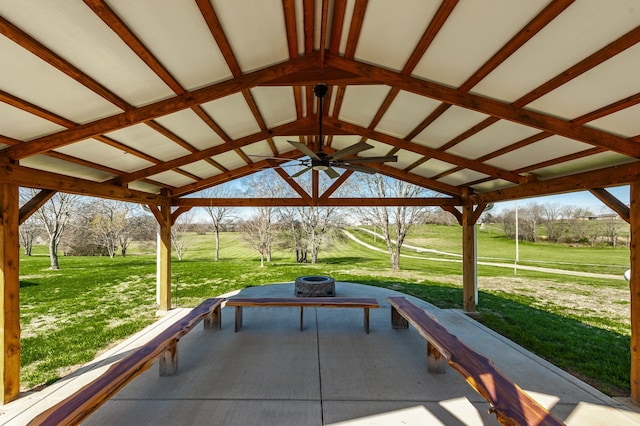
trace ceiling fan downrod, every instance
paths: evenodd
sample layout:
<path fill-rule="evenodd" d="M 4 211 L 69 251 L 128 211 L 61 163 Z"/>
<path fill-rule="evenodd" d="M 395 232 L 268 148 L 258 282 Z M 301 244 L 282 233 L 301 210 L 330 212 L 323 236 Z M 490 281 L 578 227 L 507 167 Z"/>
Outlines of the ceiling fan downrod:
<path fill-rule="evenodd" d="M 318 146 L 320 151 L 322 151 L 323 141 L 322 129 L 323 125 L 322 123 L 323 111 L 323 100 L 326 95 L 328 91 L 328 86 L 324 83 L 319 83 L 314 86 L 313 91 L 316 97 L 318 98 L 319 102 L 318 112 L 319 118 Z"/>

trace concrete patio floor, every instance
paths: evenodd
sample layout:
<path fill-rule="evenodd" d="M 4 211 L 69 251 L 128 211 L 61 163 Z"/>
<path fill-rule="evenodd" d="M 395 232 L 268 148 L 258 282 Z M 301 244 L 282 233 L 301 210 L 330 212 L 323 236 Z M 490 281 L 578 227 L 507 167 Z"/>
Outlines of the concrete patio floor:
<path fill-rule="evenodd" d="M 179 348 L 179 375 L 161 378 L 155 365 L 135 379 L 88 418 L 85 425 L 355 425 L 498 425 L 495 415 L 488 413 L 489 405 L 450 367 L 441 375 L 427 374 L 425 340 L 414 330 L 393 330 L 390 324 L 390 308 L 385 298 L 398 292 L 351 283 L 336 283 L 337 296 L 376 297 L 381 307 L 370 311 L 370 335 L 364 332 L 362 309 L 305 308 L 304 331 L 299 331 L 299 308 L 244 308 L 244 328 L 234 333 L 234 310 L 230 307 L 222 309 L 222 330 L 204 330 L 200 325 L 181 340 Z M 610 398 L 455 310 L 442 310 L 420 300 L 411 298 L 417 304 L 430 312 L 452 333 L 480 353 L 492 359 L 498 368 L 545 407 L 569 425 L 640 425 L 640 414 L 618 401 Z M 0 424 L 23 425 L 36 415 L 81 387 L 131 350 L 141 345 L 189 310 L 174 309 L 156 323 L 106 353 L 78 371 L 41 391 L 28 394 L 2 408 Z M 293 296 L 293 283 L 246 288 L 238 294 L 245 297 Z"/>

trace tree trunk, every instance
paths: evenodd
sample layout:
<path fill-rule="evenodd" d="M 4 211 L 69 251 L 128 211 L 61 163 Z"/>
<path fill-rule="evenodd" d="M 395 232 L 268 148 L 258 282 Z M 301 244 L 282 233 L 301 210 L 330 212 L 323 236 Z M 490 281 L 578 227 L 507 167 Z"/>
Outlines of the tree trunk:
<path fill-rule="evenodd" d="M 392 270 L 400 270 L 399 263 L 399 254 L 397 250 L 394 250 L 391 254 L 391 262 Z"/>
<path fill-rule="evenodd" d="M 260 261 L 260 267 L 263 268 L 264 268 L 264 256 L 265 258 L 264 254 L 261 254 L 260 259 L 261 263 Z"/>
<path fill-rule="evenodd" d="M 219 261 L 219 245 L 220 241 L 219 236 L 219 230 L 217 227 L 214 232 L 215 232 L 215 261 Z"/>
<path fill-rule="evenodd" d="M 50 264 L 50 269 L 55 270 L 61 269 L 59 267 L 59 265 L 57 250 L 57 244 L 54 239 L 51 239 L 49 244 Z"/>

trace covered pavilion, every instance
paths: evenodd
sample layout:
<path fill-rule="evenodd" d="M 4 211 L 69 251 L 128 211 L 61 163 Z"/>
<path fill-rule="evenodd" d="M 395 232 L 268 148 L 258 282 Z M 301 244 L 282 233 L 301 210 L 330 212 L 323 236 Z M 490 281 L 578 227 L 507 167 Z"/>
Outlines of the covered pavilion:
<path fill-rule="evenodd" d="M 16 399 L 19 393 L 20 346 L 18 226 L 58 191 L 149 205 L 159 224 L 159 256 L 160 310 L 171 308 L 171 225 L 181 213 L 198 206 L 335 206 L 414 205 L 439 206 L 455 215 L 463 229 L 464 311 L 474 312 L 476 287 L 474 225 L 488 203 L 588 189 L 631 225 L 631 397 L 640 403 L 640 276 L 638 239 L 640 232 L 640 119 L 640 81 L 636 67 L 640 60 L 640 0 L 514 1 L 256 0 L 139 0 L 62 0 L 58 1 L 8 0 L 0 2 L 0 263 L 1 313 L 0 370 L 3 403 Z M 332 196 L 358 167 L 341 169 L 325 192 L 319 184 L 323 167 L 312 167 L 312 191 L 306 192 L 282 166 L 320 151 L 331 154 L 363 141 L 373 147 L 358 153 L 356 164 L 440 193 L 440 197 L 403 199 L 357 199 Z M 198 191 L 272 167 L 298 196 L 280 199 L 206 199 L 193 197 Z M 321 82 L 328 86 L 319 133 L 318 103 L 312 88 Z M 606 188 L 629 184 L 630 206 L 615 198 Z M 19 205 L 18 187 L 36 188 L 40 192 L 25 205 Z M 360 158 L 397 156 L 396 162 L 369 162 Z"/>

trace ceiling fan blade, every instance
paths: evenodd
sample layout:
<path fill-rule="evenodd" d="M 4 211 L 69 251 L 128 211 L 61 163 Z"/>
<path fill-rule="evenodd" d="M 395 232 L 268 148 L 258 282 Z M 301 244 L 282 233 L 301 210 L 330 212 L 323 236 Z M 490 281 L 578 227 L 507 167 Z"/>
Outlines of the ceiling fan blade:
<path fill-rule="evenodd" d="M 278 157 L 274 156 L 260 155 L 248 154 L 247 157 L 254 158 L 259 158 L 271 160 L 288 161 L 300 161 L 299 159 L 295 158 Z"/>
<path fill-rule="evenodd" d="M 289 143 L 304 154 L 314 159 L 315 159 L 319 160 L 320 158 L 309 148 L 304 144 L 300 142 L 287 140 Z"/>
<path fill-rule="evenodd" d="M 311 167 L 306 167 L 300 171 L 290 176 L 293 178 L 297 177 L 305 173 L 310 170 L 311 170 Z"/>
<path fill-rule="evenodd" d="M 346 163 L 351 164 L 374 163 L 397 162 L 398 158 L 397 156 L 377 156 L 373 157 L 360 157 L 351 159 L 343 160 Z"/>
<path fill-rule="evenodd" d="M 340 176 L 340 174 L 334 169 L 330 167 L 323 171 L 327 174 L 328 178 L 329 177 L 332 179 L 334 179 Z"/>
<path fill-rule="evenodd" d="M 346 165 L 343 165 L 337 166 L 348 170 L 356 171 L 369 174 L 374 174 L 378 171 L 374 169 L 369 167 L 362 166 L 358 166 L 345 164 Z"/>
<path fill-rule="evenodd" d="M 343 149 L 335 152 L 327 157 L 332 160 L 340 159 L 350 155 L 354 155 L 362 151 L 367 150 L 374 147 L 364 142 L 359 142 L 355 144 Z"/>

